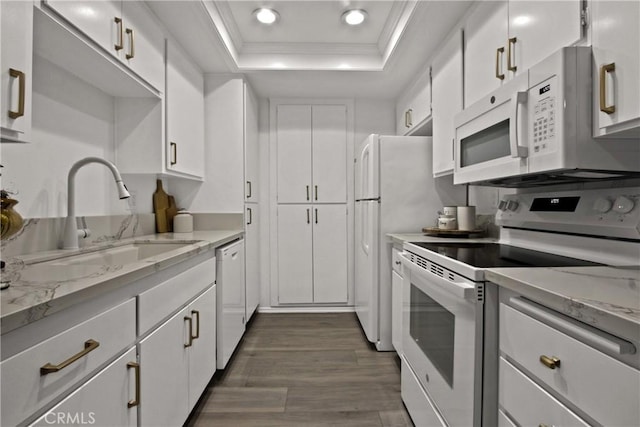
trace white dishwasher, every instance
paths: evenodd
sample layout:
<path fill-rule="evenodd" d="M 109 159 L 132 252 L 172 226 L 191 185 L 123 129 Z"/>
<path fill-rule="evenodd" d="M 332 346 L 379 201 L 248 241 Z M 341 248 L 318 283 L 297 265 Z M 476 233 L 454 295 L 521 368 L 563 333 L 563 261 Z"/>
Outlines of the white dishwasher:
<path fill-rule="evenodd" d="M 240 239 L 216 250 L 217 274 L 217 305 L 216 309 L 217 329 L 217 369 L 224 369 L 238 344 L 245 330 L 245 274 L 244 251 L 244 239 Z"/>

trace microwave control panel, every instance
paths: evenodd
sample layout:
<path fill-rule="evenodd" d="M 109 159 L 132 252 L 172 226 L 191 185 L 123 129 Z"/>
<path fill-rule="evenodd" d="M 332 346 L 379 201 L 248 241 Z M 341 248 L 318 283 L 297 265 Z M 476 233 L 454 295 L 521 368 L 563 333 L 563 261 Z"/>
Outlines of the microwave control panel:
<path fill-rule="evenodd" d="M 529 90 L 529 96 L 531 109 L 533 113 L 531 118 L 529 140 L 533 143 L 529 144 L 532 150 L 529 154 L 544 153 L 551 152 L 555 150 L 557 132 L 556 131 L 557 83 L 557 78 L 554 77 L 543 82 Z"/>

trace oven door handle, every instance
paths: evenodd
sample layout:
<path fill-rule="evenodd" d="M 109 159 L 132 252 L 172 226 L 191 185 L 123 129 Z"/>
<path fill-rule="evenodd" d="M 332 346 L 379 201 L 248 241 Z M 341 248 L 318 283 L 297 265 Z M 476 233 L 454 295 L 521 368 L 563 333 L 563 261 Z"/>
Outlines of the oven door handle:
<path fill-rule="evenodd" d="M 477 293 L 475 284 L 460 282 L 455 282 L 444 279 L 438 275 L 411 262 L 408 258 L 401 254 L 404 267 L 408 267 L 411 272 L 428 281 L 430 285 L 440 290 L 442 290 L 452 294 L 461 299 L 473 301 L 478 301 Z"/>

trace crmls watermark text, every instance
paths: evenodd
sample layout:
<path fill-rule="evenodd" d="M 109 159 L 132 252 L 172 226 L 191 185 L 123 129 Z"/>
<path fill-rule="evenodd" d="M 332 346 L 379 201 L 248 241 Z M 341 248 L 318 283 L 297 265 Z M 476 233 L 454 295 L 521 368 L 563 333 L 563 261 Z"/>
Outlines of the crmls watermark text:
<path fill-rule="evenodd" d="M 44 420 L 46 424 L 55 425 L 91 425 L 96 423 L 95 414 L 94 412 L 74 412 L 50 412 L 45 415 Z"/>

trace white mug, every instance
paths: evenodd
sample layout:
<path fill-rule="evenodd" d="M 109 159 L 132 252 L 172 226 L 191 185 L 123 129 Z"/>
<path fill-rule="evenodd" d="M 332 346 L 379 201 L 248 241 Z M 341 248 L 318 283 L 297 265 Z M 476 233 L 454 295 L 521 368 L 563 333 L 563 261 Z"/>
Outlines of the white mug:
<path fill-rule="evenodd" d="M 444 230 L 455 230 L 457 227 L 457 221 L 455 217 L 443 216 L 442 216 L 438 218 L 438 228 Z"/>
<path fill-rule="evenodd" d="M 457 213 L 458 225 L 458 229 L 466 231 L 472 231 L 476 229 L 476 206 L 458 206 Z"/>

